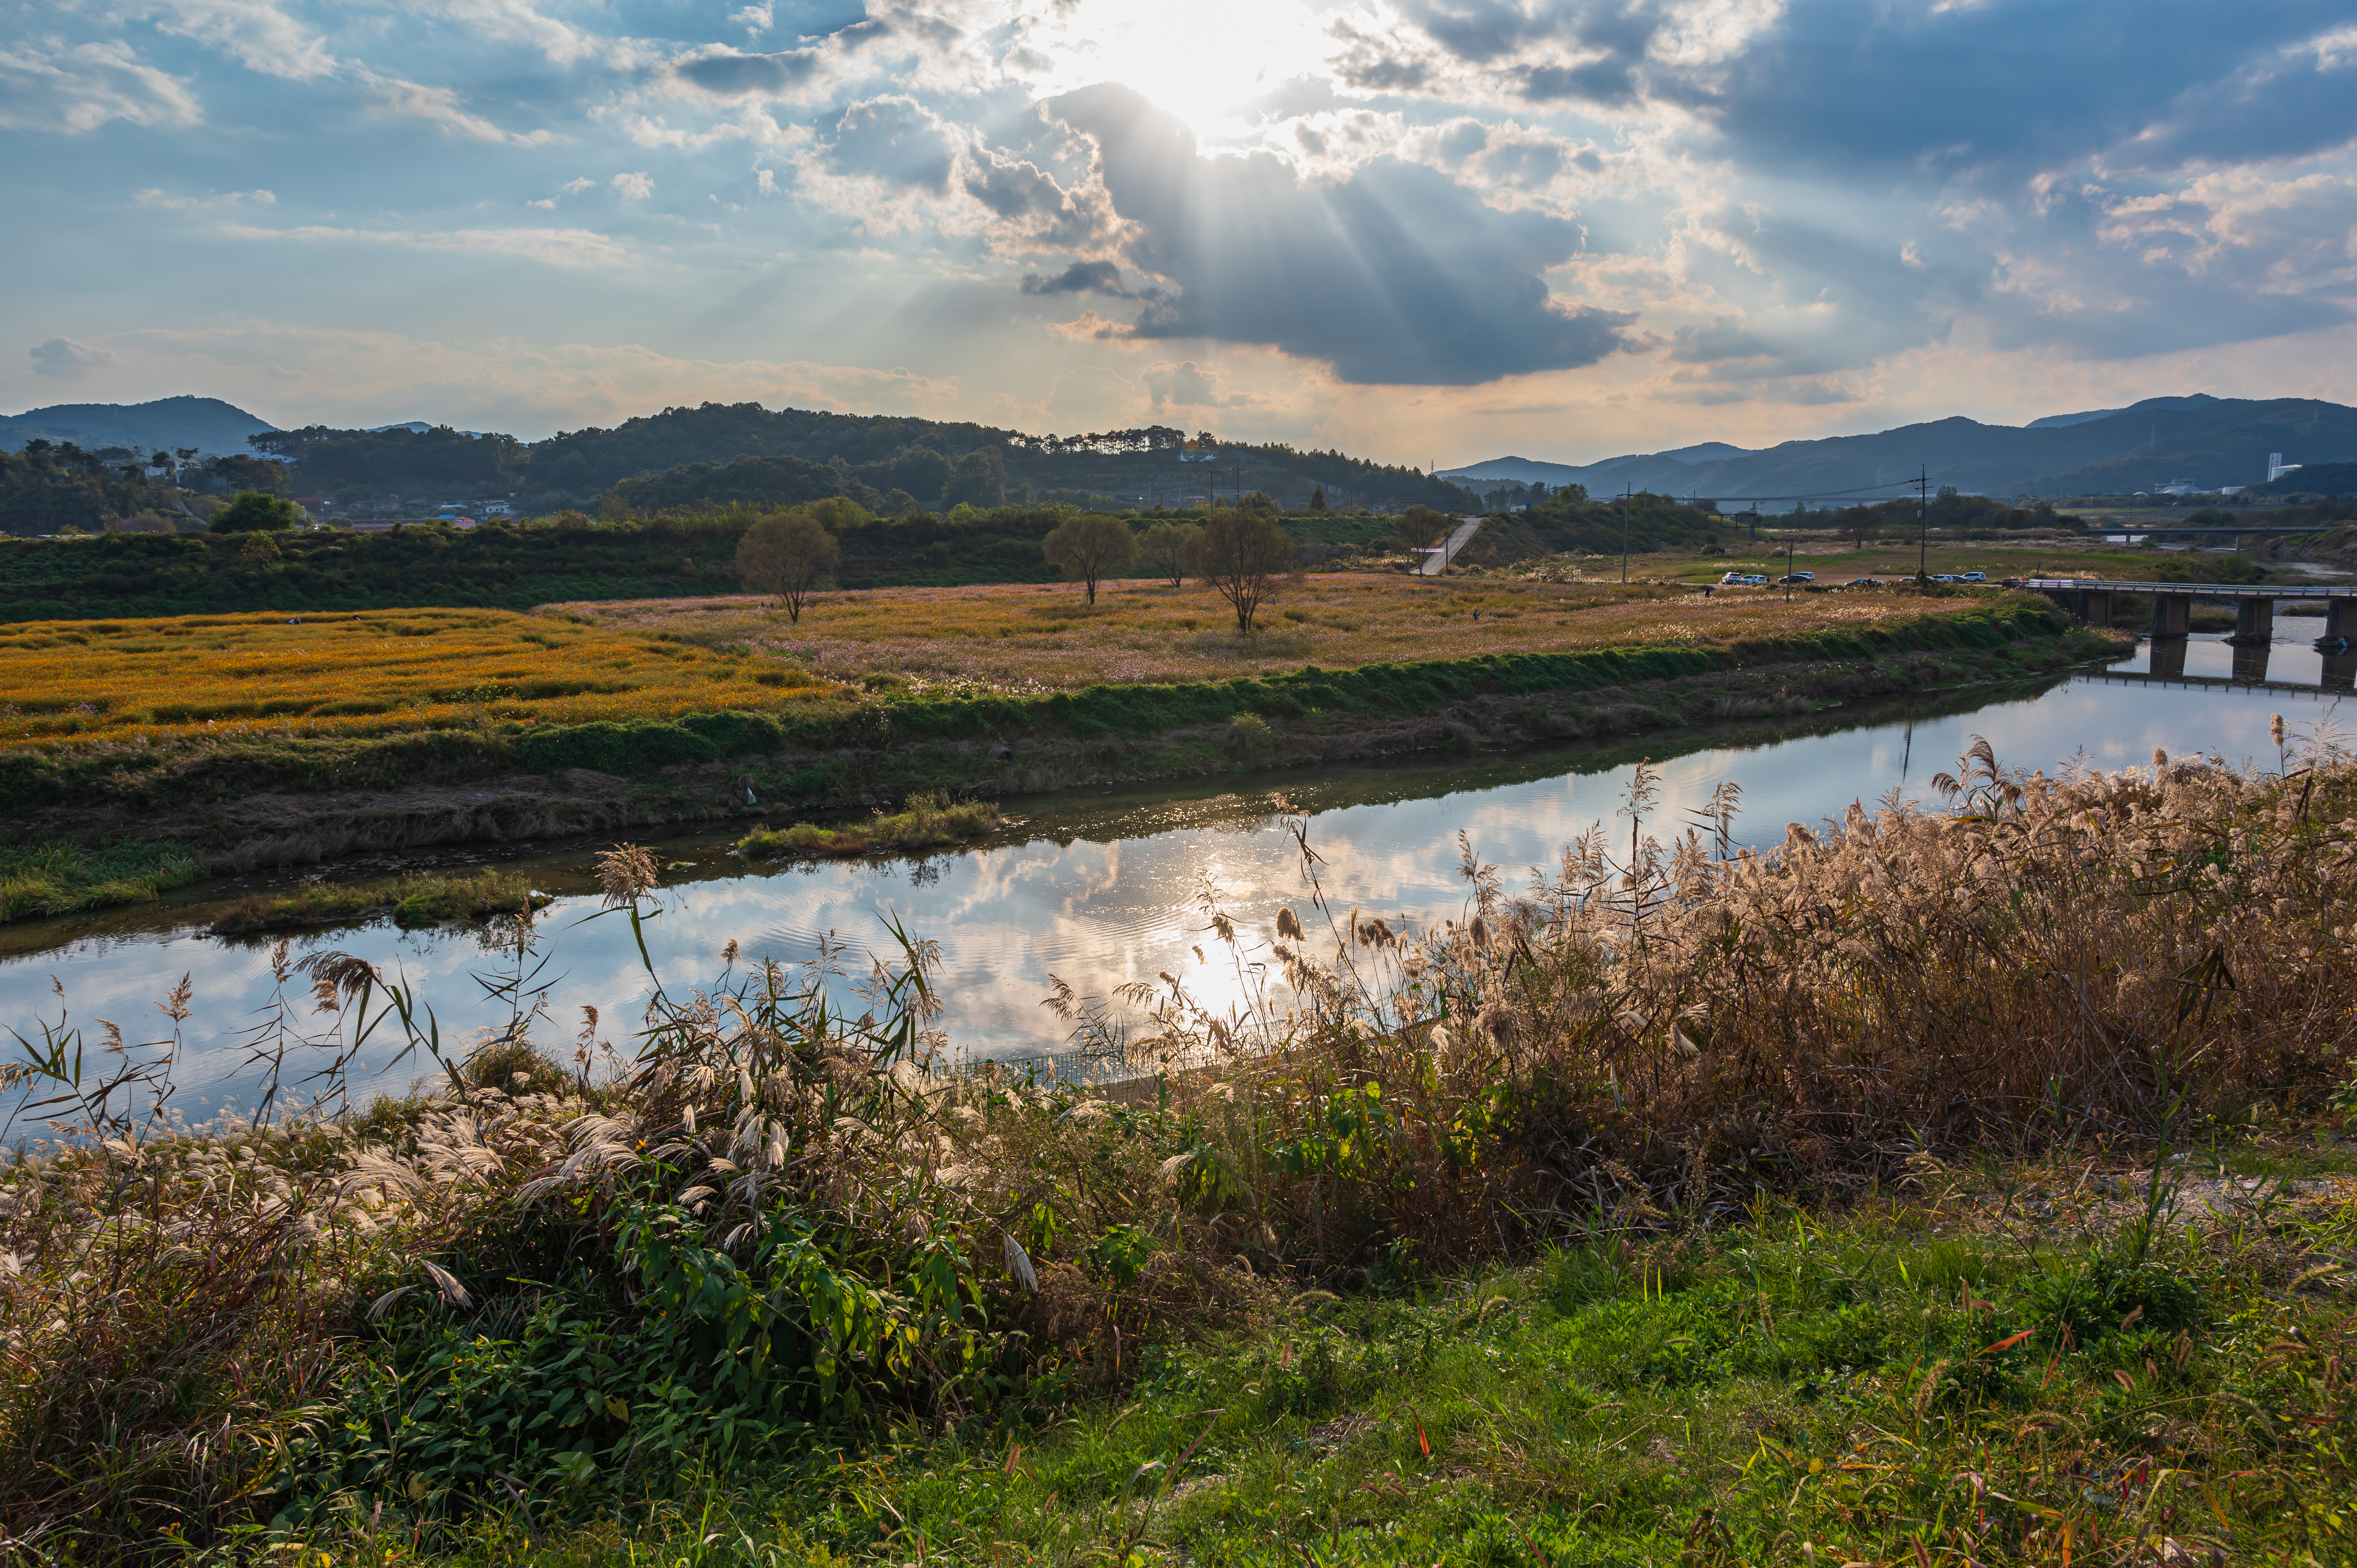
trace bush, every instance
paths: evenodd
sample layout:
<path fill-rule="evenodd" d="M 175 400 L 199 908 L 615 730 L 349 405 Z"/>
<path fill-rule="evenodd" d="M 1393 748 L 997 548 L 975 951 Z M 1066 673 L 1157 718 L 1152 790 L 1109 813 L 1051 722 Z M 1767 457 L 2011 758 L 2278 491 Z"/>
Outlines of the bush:
<path fill-rule="evenodd" d="M 287 530 L 300 527 L 305 520 L 302 510 L 294 502 L 262 491 L 246 491 L 236 496 L 228 505 L 215 511 L 207 525 L 210 532 L 227 533 Z"/>

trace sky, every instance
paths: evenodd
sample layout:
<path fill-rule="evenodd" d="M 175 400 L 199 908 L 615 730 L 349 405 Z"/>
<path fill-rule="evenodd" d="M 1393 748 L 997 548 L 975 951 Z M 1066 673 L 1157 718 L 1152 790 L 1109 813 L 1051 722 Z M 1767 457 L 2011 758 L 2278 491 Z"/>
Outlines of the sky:
<path fill-rule="evenodd" d="M 1442 467 L 1505 454 L 1572 462 L 1717 439 L 1751 446 L 1960 414 L 2000 424 L 2179 392 L 2357 401 L 2357 16 L 2346 0 L 0 0 L 1 408 L 216 395 L 282 425 L 427 420 L 535 437 L 705 400 L 959 418 L 1060 435 L 1156 423 Z"/>

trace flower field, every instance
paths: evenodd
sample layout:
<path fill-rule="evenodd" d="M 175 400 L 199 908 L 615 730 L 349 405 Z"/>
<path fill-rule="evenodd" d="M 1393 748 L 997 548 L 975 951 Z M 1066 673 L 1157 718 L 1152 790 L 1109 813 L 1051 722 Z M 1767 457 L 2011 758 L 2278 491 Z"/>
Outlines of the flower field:
<path fill-rule="evenodd" d="M 257 732 L 355 736 L 470 725 L 664 719 L 693 712 L 765 708 L 832 692 L 832 685 L 781 661 L 684 644 L 633 628 L 586 626 L 569 618 L 483 610 L 425 609 L 278 616 L 258 614 L 22 624 L 0 630 L 0 748 L 81 737 L 114 741 Z"/>
<path fill-rule="evenodd" d="M 794 626 L 765 601 L 744 596 L 570 604 L 560 607 L 602 627 L 662 632 L 712 646 L 755 646 L 840 682 L 897 676 L 919 690 L 1038 692 L 1114 682 L 1203 682 L 1389 662 L 1633 647 L 1720 646 L 1741 640 L 1876 625 L 1983 607 L 1981 598 L 1929 599 L 1878 591 L 1783 596 L 1754 590 L 1722 591 L 1706 599 L 1684 585 L 1532 582 L 1489 578 L 1423 582 L 1399 576 L 1332 574 L 1280 585 L 1250 639 L 1234 635 L 1232 612 L 1212 589 L 1132 581 L 1104 585 L 1092 610 L 1074 585 L 888 588 L 817 596 Z"/>

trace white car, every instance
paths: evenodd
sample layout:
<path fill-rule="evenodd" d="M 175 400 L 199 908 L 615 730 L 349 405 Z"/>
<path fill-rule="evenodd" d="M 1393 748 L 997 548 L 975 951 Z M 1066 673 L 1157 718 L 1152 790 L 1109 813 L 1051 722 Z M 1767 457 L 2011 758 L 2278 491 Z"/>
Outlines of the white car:
<path fill-rule="evenodd" d="M 1719 580 L 1720 585 L 1740 585 L 1748 580 L 1745 575 L 1737 571 L 1730 571 L 1724 574 Z"/>
<path fill-rule="evenodd" d="M 1987 581 L 1986 574 L 1982 571 L 1974 571 L 1960 575 L 1957 580 L 1962 582 L 1972 583 L 1984 583 Z"/>

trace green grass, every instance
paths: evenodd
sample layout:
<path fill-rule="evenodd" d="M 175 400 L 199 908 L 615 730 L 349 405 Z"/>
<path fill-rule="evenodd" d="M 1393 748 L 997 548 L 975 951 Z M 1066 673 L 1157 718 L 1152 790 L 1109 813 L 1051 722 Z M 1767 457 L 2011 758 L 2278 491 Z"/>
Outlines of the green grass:
<path fill-rule="evenodd" d="M 938 848 L 982 835 L 998 826 L 1004 818 L 995 806 L 986 801 L 951 802 L 944 792 L 913 795 L 899 813 L 878 812 L 866 823 L 834 830 L 802 822 L 782 829 L 759 828 L 739 840 L 734 849 L 750 858 L 777 859 L 851 856 L 877 853 Z"/>
<path fill-rule="evenodd" d="M 2084 1165 L 1997 1173 L 1924 1168 L 1924 1198 L 1832 1216 L 1764 1205 L 1734 1228 L 1597 1241 L 1476 1277 L 1296 1296 L 1254 1330 L 1143 1352 L 1137 1381 L 1121 1396 L 996 1429 L 901 1430 L 865 1452 L 819 1453 L 781 1477 L 690 1475 L 677 1500 L 597 1523 L 509 1508 L 449 1552 L 451 1563 L 1188 1563 L 1205 1568 L 1570 1564 L 2161 1562 L 2164 1539 L 2201 1560 L 2320 1563 L 2357 1562 L 2356 1414 L 2343 1369 L 2356 1347 L 2345 1287 L 2318 1265 L 2357 1242 L 2357 1207 L 2275 1205 L 2238 1216 L 2188 1215 L 2138 1258 L 2117 1200 L 2087 1237 L 2024 1212 L 2031 1193 L 2069 1208 Z M 2310 1176 L 2348 1164 L 2293 1144 L 2266 1155 Z M 2206 1173 L 2246 1162 L 2248 1152 L 2198 1162 Z"/>
<path fill-rule="evenodd" d="M 189 885 L 203 875 L 203 865 L 190 850 L 173 844 L 126 843 L 92 850 L 62 844 L 38 844 L 0 847 L 0 921 L 64 914 L 116 905 L 152 901 L 163 891 Z"/>
<path fill-rule="evenodd" d="M 311 884 L 293 893 L 252 897 L 234 905 L 213 920 L 208 929 L 216 936 L 243 936 L 269 930 L 368 920 L 388 915 L 404 929 L 418 929 L 453 920 L 481 921 L 515 914 L 528 898 L 535 910 L 552 901 L 548 896 L 532 893 L 527 878 L 510 871 L 492 869 L 465 875 L 415 875 L 391 883 L 365 886 L 328 883 Z"/>

